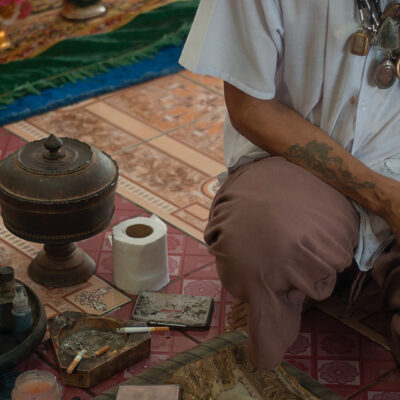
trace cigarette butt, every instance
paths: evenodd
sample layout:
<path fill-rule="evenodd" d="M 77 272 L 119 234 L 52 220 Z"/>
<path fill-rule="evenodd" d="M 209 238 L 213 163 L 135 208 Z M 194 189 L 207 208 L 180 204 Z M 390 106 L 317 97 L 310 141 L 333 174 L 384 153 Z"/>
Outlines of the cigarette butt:
<path fill-rule="evenodd" d="M 114 350 L 110 352 L 109 355 L 110 356 L 112 356 L 116 354 L 117 352 L 117 350 Z"/>
<path fill-rule="evenodd" d="M 107 352 L 110 348 L 110 346 L 108 345 L 105 346 L 96 351 L 95 354 L 96 356 L 100 356 Z"/>
<path fill-rule="evenodd" d="M 165 332 L 170 330 L 170 328 L 168 327 L 124 327 L 120 328 L 117 328 L 117 332 L 120 333 L 137 333 L 156 332 Z"/>
<path fill-rule="evenodd" d="M 71 374 L 75 369 L 81 360 L 84 355 L 86 354 L 87 350 L 81 350 L 75 357 L 71 363 L 68 367 L 66 371 L 69 374 Z"/>

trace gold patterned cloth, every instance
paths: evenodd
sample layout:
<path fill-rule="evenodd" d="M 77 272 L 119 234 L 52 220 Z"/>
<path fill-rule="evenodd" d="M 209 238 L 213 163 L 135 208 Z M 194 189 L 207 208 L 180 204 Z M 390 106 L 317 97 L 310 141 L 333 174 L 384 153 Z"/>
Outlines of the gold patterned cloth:
<path fill-rule="evenodd" d="M 245 345 L 227 347 L 217 354 L 188 364 L 178 370 L 172 377 L 169 383 L 180 384 L 182 389 L 182 400 L 249 400 L 253 399 L 260 400 L 317 400 L 319 399 L 307 391 L 291 376 L 281 367 L 275 369 L 269 372 L 258 371 L 252 367 L 247 359 Z"/>
<path fill-rule="evenodd" d="M 11 26 L 7 28 L 7 33 L 12 43 L 13 47 L 0 53 L 0 63 L 6 63 L 36 56 L 48 49 L 57 43 L 65 39 L 89 35 L 109 32 L 118 28 L 126 24 L 139 14 L 150 11 L 161 6 L 174 2 L 175 0 L 103 0 L 103 4 L 107 7 L 107 13 L 99 17 L 84 21 L 75 22 L 64 19 L 60 14 L 62 7 L 62 0 L 30 0 L 32 4 L 32 14 L 28 17 L 22 20 L 18 20 Z"/>

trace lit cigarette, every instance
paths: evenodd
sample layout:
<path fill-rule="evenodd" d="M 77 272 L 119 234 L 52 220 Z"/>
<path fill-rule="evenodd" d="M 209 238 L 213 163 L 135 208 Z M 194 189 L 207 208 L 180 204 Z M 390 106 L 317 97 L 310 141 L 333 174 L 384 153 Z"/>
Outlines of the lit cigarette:
<path fill-rule="evenodd" d="M 114 350 L 112 351 L 107 355 L 112 356 L 116 354 L 117 354 L 117 350 Z"/>
<path fill-rule="evenodd" d="M 110 346 L 108 345 L 105 346 L 96 351 L 95 354 L 96 356 L 100 356 L 107 352 L 110 348 Z"/>
<path fill-rule="evenodd" d="M 87 350 L 81 350 L 75 357 L 71 363 L 68 367 L 66 371 L 69 374 L 71 374 L 75 369 L 80 362 L 83 356 L 86 354 Z"/>
<path fill-rule="evenodd" d="M 163 332 L 168 331 L 171 329 L 168 327 L 125 327 L 121 328 L 117 328 L 117 332 L 120 333 L 138 333 L 157 332 Z"/>

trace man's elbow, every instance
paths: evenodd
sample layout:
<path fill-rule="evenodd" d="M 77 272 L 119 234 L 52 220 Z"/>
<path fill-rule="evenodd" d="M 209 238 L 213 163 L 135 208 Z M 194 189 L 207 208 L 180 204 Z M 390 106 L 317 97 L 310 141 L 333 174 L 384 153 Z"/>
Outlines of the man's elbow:
<path fill-rule="evenodd" d="M 268 101 L 259 99 L 251 96 L 238 89 L 232 85 L 224 81 L 224 92 L 225 100 L 231 124 L 237 131 L 246 136 L 254 129 L 253 125 L 257 119 L 258 108 L 261 105 L 266 108 L 266 103 L 271 104 L 275 102 L 275 100 Z"/>
<path fill-rule="evenodd" d="M 246 94 L 230 84 L 224 81 L 224 93 L 225 101 L 230 121 L 232 125 L 237 131 L 242 133 L 245 129 L 246 115 L 246 104 L 248 100 Z"/>

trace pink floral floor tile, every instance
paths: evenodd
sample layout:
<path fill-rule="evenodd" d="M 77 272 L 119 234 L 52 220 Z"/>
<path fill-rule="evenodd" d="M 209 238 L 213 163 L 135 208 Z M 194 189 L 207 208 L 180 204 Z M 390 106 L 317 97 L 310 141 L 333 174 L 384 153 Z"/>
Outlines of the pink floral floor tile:
<path fill-rule="evenodd" d="M 167 238 L 168 242 L 168 254 L 174 255 L 175 254 L 184 254 L 185 243 L 187 238 L 187 236 L 182 233 L 170 233 Z"/>
<path fill-rule="evenodd" d="M 290 356 L 311 356 L 311 334 L 302 332 L 297 337 L 295 342 L 287 349 L 286 354 Z"/>
<path fill-rule="evenodd" d="M 185 250 L 185 255 L 186 255 L 210 256 L 207 246 L 197 240 L 190 237 L 186 237 Z"/>
<path fill-rule="evenodd" d="M 202 279 L 184 279 L 183 284 L 183 294 L 187 295 L 196 296 L 207 296 L 212 297 L 216 302 L 220 301 L 221 297 L 221 288 L 222 286 L 220 280 Z"/>
<path fill-rule="evenodd" d="M 302 323 L 299 335 L 294 343 L 287 351 L 285 359 L 307 374 L 313 377 L 333 391 L 343 396 L 349 396 L 358 392 L 368 385 L 372 384 L 383 377 L 390 371 L 395 369 L 396 365 L 392 358 L 391 353 L 362 335 L 321 312 L 312 309 L 303 315 Z"/>
<path fill-rule="evenodd" d="M 168 263 L 170 279 L 176 278 L 182 275 L 182 262 L 183 257 L 180 255 L 169 255 L 168 258 Z"/>
<path fill-rule="evenodd" d="M 25 144 L 25 141 L 14 135 L 10 133 L 6 130 L 3 127 L 0 132 L 0 160 L 5 158 L 17 150 Z"/>
<path fill-rule="evenodd" d="M 359 338 L 356 333 L 348 334 L 335 334 L 318 334 L 317 347 L 317 353 L 319 357 L 337 357 L 341 359 L 353 359 L 358 357 L 360 351 L 359 346 Z"/>
<path fill-rule="evenodd" d="M 360 363 L 357 361 L 329 360 L 318 360 L 318 380 L 323 383 L 333 385 L 333 384 L 342 385 L 351 385 L 356 387 L 360 386 Z"/>
<path fill-rule="evenodd" d="M 174 280 L 171 280 L 169 284 L 160 291 L 161 293 L 176 294 L 182 294 L 183 280 L 180 278 L 178 278 Z"/>

